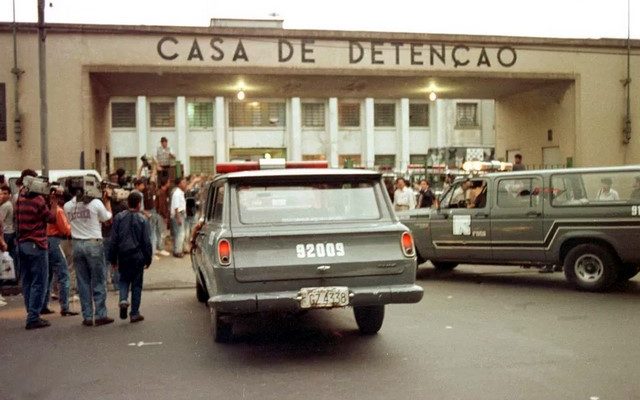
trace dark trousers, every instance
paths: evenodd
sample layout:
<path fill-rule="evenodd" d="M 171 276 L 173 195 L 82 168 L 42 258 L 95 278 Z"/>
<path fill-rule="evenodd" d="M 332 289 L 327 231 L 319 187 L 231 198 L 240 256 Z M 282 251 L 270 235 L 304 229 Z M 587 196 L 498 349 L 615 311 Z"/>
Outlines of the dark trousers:
<path fill-rule="evenodd" d="M 140 315 L 139 309 L 141 302 L 141 297 L 143 286 L 143 272 L 142 270 L 131 276 L 126 276 L 130 274 L 121 275 L 120 279 L 118 283 L 119 287 L 119 298 L 120 302 L 127 301 L 130 290 L 131 294 L 131 307 L 130 316 L 135 316 Z"/>
<path fill-rule="evenodd" d="M 27 323 L 39 321 L 40 316 L 40 312 L 43 307 L 48 279 L 48 251 L 39 247 L 33 242 L 27 241 L 19 244 L 18 256 L 20 264 L 22 268 L 22 289 L 27 316 Z"/>

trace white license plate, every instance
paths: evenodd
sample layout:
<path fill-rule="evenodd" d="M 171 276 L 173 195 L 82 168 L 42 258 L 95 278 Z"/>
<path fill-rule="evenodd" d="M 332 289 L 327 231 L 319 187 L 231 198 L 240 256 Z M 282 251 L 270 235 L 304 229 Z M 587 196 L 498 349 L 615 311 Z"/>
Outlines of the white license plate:
<path fill-rule="evenodd" d="M 302 288 L 299 293 L 300 297 L 300 304 L 301 308 L 320 308 L 343 307 L 349 305 L 349 291 L 347 287 L 318 287 L 316 288 Z"/>

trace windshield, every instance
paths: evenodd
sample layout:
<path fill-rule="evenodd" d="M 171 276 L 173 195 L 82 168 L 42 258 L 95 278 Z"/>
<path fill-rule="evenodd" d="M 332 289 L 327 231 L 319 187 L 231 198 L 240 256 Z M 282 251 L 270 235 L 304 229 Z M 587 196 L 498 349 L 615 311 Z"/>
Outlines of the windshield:
<path fill-rule="evenodd" d="M 286 185 L 239 186 L 237 190 L 240 219 L 242 223 L 249 224 L 274 223 L 309 222 L 360 220 L 372 220 L 379 219 L 381 215 L 375 192 L 375 182 L 357 183 L 344 183 L 317 183 Z"/>

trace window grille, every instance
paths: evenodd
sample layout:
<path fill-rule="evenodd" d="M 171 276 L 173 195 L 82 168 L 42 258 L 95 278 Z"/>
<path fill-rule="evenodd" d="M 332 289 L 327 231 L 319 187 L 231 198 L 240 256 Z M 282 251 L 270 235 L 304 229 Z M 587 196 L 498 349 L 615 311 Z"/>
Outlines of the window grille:
<path fill-rule="evenodd" d="M 111 117 L 112 115 L 111 126 L 114 128 L 136 128 L 136 104 L 132 102 L 126 103 L 111 103 Z"/>
<path fill-rule="evenodd" d="M 302 127 L 325 127 L 325 105 L 322 103 L 302 103 Z"/>
<path fill-rule="evenodd" d="M 230 127 L 280 127 L 285 126 L 286 118 L 286 111 L 284 102 L 259 102 L 234 102 L 230 103 Z"/>
<path fill-rule="evenodd" d="M 339 127 L 360 127 L 360 103 L 339 103 L 338 109 L 339 119 Z"/>
<path fill-rule="evenodd" d="M 213 103 L 207 102 L 195 102 L 187 104 L 187 109 L 189 124 L 190 127 L 199 128 L 213 128 Z"/>
<path fill-rule="evenodd" d="M 419 104 L 409 104 L 409 127 L 429 127 L 429 104 Z"/>
<path fill-rule="evenodd" d="M 387 167 L 394 168 L 395 166 L 395 155 L 375 155 L 374 160 L 374 165 L 380 167 Z"/>
<path fill-rule="evenodd" d="M 191 156 L 190 159 L 190 174 L 203 174 L 210 175 L 214 174 L 214 156 Z"/>
<path fill-rule="evenodd" d="M 344 155 L 339 155 L 339 165 L 346 168 L 357 167 L 361 165 L 361 155 L 357 154 L 348 154 Z"/>
<path fill-rule="evenodd" d="M 427 163 L 428 155 L 426 154 L 411 154 L 410 157 L 410 164 L 418 164 L 423 165 Z"/>
<path fill-rule="evenodd" d="M 395 127 L 395 104 L 391 103 L 381 103 L 379 104 L 374 104 L 374 127 Z"/>
<path fill-rule="evenodd" d="M 124 169 L 127 176 L 132 176 L 136 175 L 137 171 L 137 157 L 119 157 L 113 159 L 114 168 L 116 170 L 120 168 Z"/>
<path fill-rule="evenodd" d="M 175 108 L 174 103 L 151 103 L 150 106 L 151 123 L 151 127 L 175 127 Z"/>
<path fill-rule="evenodd" d="M 477 127 L 477 103 L 456 103 L 456 127 Z"/>

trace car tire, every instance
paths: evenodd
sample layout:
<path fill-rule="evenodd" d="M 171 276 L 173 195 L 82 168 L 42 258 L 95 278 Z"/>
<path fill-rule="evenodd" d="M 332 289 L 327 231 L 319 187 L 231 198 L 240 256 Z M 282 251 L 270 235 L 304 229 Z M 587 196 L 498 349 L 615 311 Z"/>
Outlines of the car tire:
<path fill-rule="evenodd" d="M 233 323 L 227 320 L 217 311 L 212 307 L 210 307 L 211 323 L 211 327 L 213 338 L 216 343 L 228 343 L 232 341 L 233 335 Z"/>
<path fill-rule="evenodd" d="M 385 311 L 385 305 L 376 305 L 372 306 L 354 306 L 354 315 L 361 334 L 366 335 L 374 335 L 379 331 L 383 323 Z"/>
<path fill-rule="evenodd" d="M 567 254 L 564 261 L 564 271 L 566 279 L 578 289 L 588 291 L 598 292 L 607 290 L 616 280 L 618 271 L 616 258 L 610 251 L 601 245 L 593 244 L 580 244 L 571 249 Z"/>
<path fill-rule="evenodd" d="M 622 264 L 624 265 L 620 265 L 617 276 L 617 282 L 623 283 L 629 280 L 637 275 L 640 271 L 640 265 L 626 264 Z"/>
<path fill-rule="evenodd" d="M 458 263 L 452 262 L 445 262 L 431 261 L 437 271 L 450 271 L 454 269 L 458 266 Z"/>
<path fill-rule="evenodd" d="M 196 280 L 196 294 L 197 300 L 201 303 L 205 303 L 209 300 L 209 295 L 207 290 L 201 282 L 201 278 L 197 277 Z"/>
<path fill-rule="evenodd" d="M 426 262 L 427 260 L 418 253 L 417 256 L 417 264 L 418 266 Z"/>

